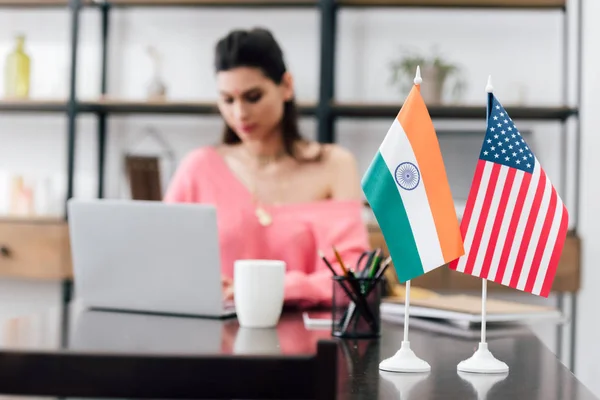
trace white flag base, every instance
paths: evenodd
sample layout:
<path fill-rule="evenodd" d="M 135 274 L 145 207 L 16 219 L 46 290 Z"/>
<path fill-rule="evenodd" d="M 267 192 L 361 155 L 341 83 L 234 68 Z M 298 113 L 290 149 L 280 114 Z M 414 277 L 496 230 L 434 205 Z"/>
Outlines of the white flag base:
<path fill-rule="evenodd" d="M 384 381 L 390 382 L 396 389 L 400 394 L 400 399 L 407 399 L 411 392 L 414 387 L 429 377 L 430 372 L 418 373 L 405 374 L 386 371 L 380 371 L 379 373 L 380 377 L 382 377 Z"/>
<path fill-rule="evenodd" d="M 406 341 L 402 341 L 401 347 L 393 356 L 382 361 L 379 365 L 380 370 L 392 372 L 411 373 L 418 373 L 429 372 L 431 369 L 430 365 L 425 361 L 416 356 L 414 352 L 410 348 L 410 342 Z"/>
<path fill-rule="evenodd" d="M 470 358 L 458 363 L 457 370 L 463 372 L 487 374 L 501 374 L 506 373 L 510 370 L 507 364 L 495 358 L 489 350 L 487 343 L 481 343 L 480 341 L 478 350 Z"/>
<path fill-rule="evenodd" d="M 460 377 L 471 385 L 474 389 L 479 399 L 485 400 L 490 390 L 498 383 L 504 380 L 508 377 L 509 373 L 495 374 L 479 374 L 467 373 L 458 371 L 457 373 Z"/>

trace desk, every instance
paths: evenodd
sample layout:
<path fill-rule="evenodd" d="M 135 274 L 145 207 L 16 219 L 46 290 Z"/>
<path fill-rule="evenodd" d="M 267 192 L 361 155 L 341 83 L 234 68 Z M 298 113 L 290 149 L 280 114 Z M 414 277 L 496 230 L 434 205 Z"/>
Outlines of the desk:
<path fill-rule="evenodd" d="M 431 364 L 432 372 L 426 376 L 379 373 L 378 362 L 394 353 L 400 347 L 403 331 L 402 325 L 382 322 L 382 337 L 378 340 L 339 341 L 339 363 L 338 398 L 342 400 L 409 399 L 440 399 L 581 400 L 598 399 L 577 380 L 533 334 L 490 340 L 489 345 L 494 355 L 509 365 L 510 373 L 496 382 L 496 377 L 474 376 L 473 384 L 490 387 L 486 397 L 478 397 L 472 384 L 457 374 L 456 367 L 458 362 L 471 355 L 477 342 L 411 329 L 409 338 L 416 353 Z M 328 330 L 306 330 L 299 312 L 285 312 L 276 330 L 256 330 L 240 328 L 235 319 L 225 321 L 79 310 L 72 310 L 68 351 L 114 352 L 133 355 L 138 354 L 192 355 L 209 353 L 232 354 L 307 354 L 315 352 L 318 339 L 331 339 Z M 0 350 L 23 351 L 36 350 L 59 351 L 60 311 L 50 309 L 48 313 L 0 320 L 1 336 Z M 35 385 L 35 376 L 26 380 L 28 385 Z M 166 371 L 156 371 L 157 375 L 170 373 Z"/>
<path fill-rule="evenodd" d="M 38 279 L 62 282 L 62 299 L 63 305 L 70 300 L 72 292 L 72 263 L 70 251 L 68 224 L 61 218 L 10 218 L 2 217 L 0 221 L 0 275 L 15 278 Z M 570 366 L 573 371 L 575 364 L 575 344 L 577 315 L 576 311 L 577 299 L 581 279 L 581 239 L 571 231 L 566 239 L 565 245 L 558 268 L 552 290 L 558 297 L 558 307 L 565 313 L 564 294 L 570 294 L 570 310 L 569 314 L 571 318 L 569 339 L 570 345 Z M 451 291 L 481 293 L 481 279 L 444 268 L 439 268 L 413 280 L 413 287 L 418 286 L 436 291 Z M 368 225 L 370 245 L 387 249 L 381 230 L 376 223 L 370 221 Z M 556 347 L 558 354 L 562 353 L 564 324 L 557 328 Z M 492 282 L 488 282 L 488 291 L 500 291 L 509 292 L 514 290 Z M 65 311 L 65 319 L 69 317 Z"/>

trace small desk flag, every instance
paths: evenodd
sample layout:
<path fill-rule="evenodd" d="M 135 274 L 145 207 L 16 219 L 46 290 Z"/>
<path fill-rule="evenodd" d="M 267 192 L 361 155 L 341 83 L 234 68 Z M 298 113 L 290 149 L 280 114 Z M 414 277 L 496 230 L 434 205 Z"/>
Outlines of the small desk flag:
<path fill-rule="evenodd" d="M 449 265 L 450 269 L 493 281 L 516 289 L 545 297 L 549 294 L 560 258 L 568 227 L 568 211 L 541 165 L 509 116 L 493 93 L 488 93 L 488 115 L 487 128 L 461 224 L 462 232 L 466 254 Z"/>
<path fill-rule="evenodd" d="M 365 174 L 362 179 L 362 188 L 380 227 L 394 264 L 398 278 L 403 283 L 448 263 L 464 254 L 463 244 L 458 220 L 440 149 L 435 130 L 426 106 L 421 96 L 419 85 L 414 85 L 397 117 L 393 122 Z"/>

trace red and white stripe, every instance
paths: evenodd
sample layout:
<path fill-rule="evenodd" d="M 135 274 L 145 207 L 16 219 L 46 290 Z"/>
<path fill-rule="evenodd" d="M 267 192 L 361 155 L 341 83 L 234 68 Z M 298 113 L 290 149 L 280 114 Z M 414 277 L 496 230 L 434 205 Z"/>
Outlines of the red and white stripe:
<path fill-rule="evenodd" d="M 464 243 L 465 255 L 449 264 L 451 269 L 490 280 L 516 289 L 547 297 L 550 291 L 563 247 L 568 225 L 568 213 L 560 197 L 536 159 L 532 174 L 520 170 L 483 160 L 478 161 L 472 187 L 461 223 L 461 231 Z"/>

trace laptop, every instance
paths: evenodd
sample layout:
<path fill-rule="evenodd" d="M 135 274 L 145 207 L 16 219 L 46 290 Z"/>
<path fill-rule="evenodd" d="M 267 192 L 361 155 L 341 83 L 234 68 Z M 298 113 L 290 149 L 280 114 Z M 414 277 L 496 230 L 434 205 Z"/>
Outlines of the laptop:
<path fill-rule="evenodd" d="M 223 335 L 227 334 L 228 327 L 236 321 L 207 318 L 200 318 L 178 317 L 137 313 L 90 310 L 85 310 L 73 313 L 73 321 L 70 326 L 69 343 L 69 348 L 73 350 L 110 352 L 114 353 L 173 354 L 187 355 L 194 354 L 219 353 L 221 349 Z"/>
<path fill-rule="evenodd" d="M 173 204 L 154 201 L 108 199 L 69 199 L 67 206 L 70 240 L 74 273 L 75 299 L 85 307 L 95 309 L 220 318 L 235 316 L 233 302 L 223 302 L 216 207 L 208 204 Z"/>

